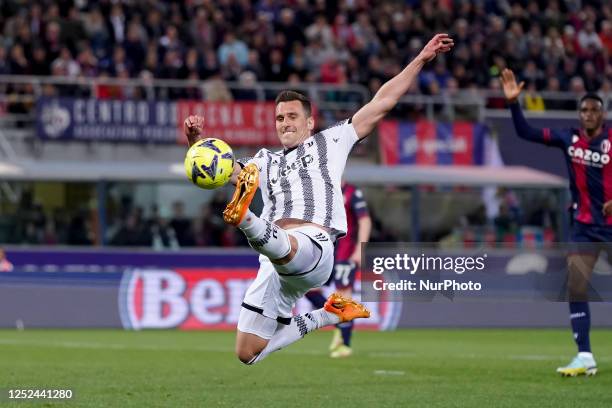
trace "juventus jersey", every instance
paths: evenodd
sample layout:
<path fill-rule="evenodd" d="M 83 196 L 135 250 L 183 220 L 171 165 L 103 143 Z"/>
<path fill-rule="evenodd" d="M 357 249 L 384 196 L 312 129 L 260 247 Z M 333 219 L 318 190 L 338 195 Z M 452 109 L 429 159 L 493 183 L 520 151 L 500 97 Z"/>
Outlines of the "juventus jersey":
<path fill-rule="evenodd" d="M 330 228 L 334 237 L 345 236 L 347 229 L 347 223 L 341 186 L 341 179 L 349 154 L 358 137 L 349 118 L 310 137 L 296 147 L 288 150 L 273 152 L 263 148 L 252 158 L 246 160 L 239 160 L 242 164 L 255 163 L 260 171 L 260 186 L 264 205 L 261 218 L 271 222 L 285 218 L 295 218 L 318 224 Z"/>

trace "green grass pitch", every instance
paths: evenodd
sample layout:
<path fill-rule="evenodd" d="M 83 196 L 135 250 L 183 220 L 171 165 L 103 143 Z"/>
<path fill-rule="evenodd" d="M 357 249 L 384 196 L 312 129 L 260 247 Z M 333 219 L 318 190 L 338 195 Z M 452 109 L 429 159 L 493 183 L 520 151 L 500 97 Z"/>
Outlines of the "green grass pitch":
<path fill-rule="evenodd" d="M 210 332 L 82 330 L 49 331 L 45 330 L 0 330 L 0 387 L 6 395 L 6 388 L 68 388 L 74 390 L 75 397 L 72 401 L 0 402 L 0 406 L 33 407 L 55 406 L 92 407 L 364 407 L 612 407 L 612 330 L 596 330 L 591 334 L 600 372 L 596 377 L 560 378 L 554 371 L 557 366 L 567 363 L 575 351 L 569 330 L 425 330 L 417 329 L 391 332 L 356 332 L 354 338 L 354 357 L 334 361 L 327 356 L 327 347 L 332 333 L 328 331 L 311 333 L 303 340 L 253 366 L 243 366 L 233 355 L 234 334 L 229 332 Z"/>

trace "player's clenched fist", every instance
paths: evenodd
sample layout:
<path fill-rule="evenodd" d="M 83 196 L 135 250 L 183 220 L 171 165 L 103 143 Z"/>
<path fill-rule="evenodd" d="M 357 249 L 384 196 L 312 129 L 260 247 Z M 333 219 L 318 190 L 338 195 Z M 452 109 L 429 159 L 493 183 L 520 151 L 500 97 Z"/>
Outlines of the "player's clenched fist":
<path fill-rule="evenodd" d="M 185 119 L 184 124 L 184 132 L 188 140 L 190 146 L 197 141 L 202 133 L 204 128 L 204 118 L 200 116 L 195 115 L 191 115 Z"/>

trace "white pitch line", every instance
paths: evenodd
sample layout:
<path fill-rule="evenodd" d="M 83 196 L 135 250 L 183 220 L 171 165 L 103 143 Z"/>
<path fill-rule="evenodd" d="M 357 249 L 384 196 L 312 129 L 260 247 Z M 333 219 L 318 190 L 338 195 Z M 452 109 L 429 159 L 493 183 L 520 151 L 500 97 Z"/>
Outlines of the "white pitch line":
<path fill-rule="evenodd" d="M 405 371 L 393 370 L 375 370 L 374 373 L 376 375 L 380 375 L 397 376 L 401 376 L 405 375 Z"/>

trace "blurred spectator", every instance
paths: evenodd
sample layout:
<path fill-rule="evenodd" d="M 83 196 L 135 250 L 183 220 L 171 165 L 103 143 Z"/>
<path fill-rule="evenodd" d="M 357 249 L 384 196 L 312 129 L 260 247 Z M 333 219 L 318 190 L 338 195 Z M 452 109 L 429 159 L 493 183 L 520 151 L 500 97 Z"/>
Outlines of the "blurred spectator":
<path fill-rule="evenodd" d="M 248 62 L 248 49 L 245 43 L 237 38 L 235 33 L 232 31 L 228 31 L 225 35 L 222 43 L 218 50 L 218 56 L 219 62 L 223 65 L 227 63 L 232 54 L 236 60 L 241 66 L 245 66 Z"/>
<path fill-rule="evenodd" d="M 146 34 L 145 30 L 139 22 L 135 21 L 130 23 L 127 30 L 126 38 L 122 45 L 129 63 L 134 70 L 130 74 L 135 75 L 141 71 L 146 55 L 146 50 L 145 46 Z"/>
<path fill-rule="evenodd" d="M 500 82 L 498 78 L 491 78 L 489 85 L 489 90 L 495 92 L 495 95 L 488 98 L 486 106 L 490 109 L 503 109 L 506 105 L 505 99 L 501 93 L 501 87 Z"/>
<path fill-rule="evenodd" d="M 499 188 L 497 195 L 500 201 L 499 213 L 494 220 L 498 241 L 502 241 L 503 237 L 509 234 L 515 234 L 518 230 L 521 224 L 521 212 L 518 200 L 516 196 L 512 191 L 505 188 Z"/>
<path fill-rule="evenodd" d="M 71 52 L 68 47 L 61 48 L 59 56 L 52 62 L 51 67 L 52 74 L 55 76 L 65 76 L 76 77 L 81 74 L 81 67 L 78 62 L 74 60 Z"/>
<path fill-rule="evenodd" d="M 137 212 L 133 212 L 125 217 L 124 221 L 116 232 L 111 238 L 109 242 L 110 245 L 119 246 L 151 246 L 152 242 L 151 237 L 146 229 L 143 221 Z"/>
<path fill-rule="evenodd" d="M 233 98 L 227 86 L 223 80 L 219 77 L 215 77 L 208 80 L 204 85 L 206 98 L 208 101 L 221 102 L 232 102 Z"/>
<path fill-rule="evenodd" d="M 123 11 L 122 5 L 120 3 L 116 3 L 112 5 L 109 17 L 108 19 L 109 31 L 111 34 L 112 42 L 115 44 L 120 44 L 124 41 L 126 34 L 126 18 Z"/>
<path fill-rule="evenodd" d="M 60 20 L 60 26 L 62 42 L 68 46 L 71 50 L 76 51 L 78 45 L 87 35 L 83 21 L 77 8 L 73 6 L 68 9 L 68 15 L 64 18 Z"/>
<path fill-rule="evenodd" d="M 530 81 L 526 86 L 524 97 L 525 108 L 530 111 L 538 111 L 540 112 L 545 110 L 545 105 L 543 97 L 537 92 L 536 85 L 534 81 Z"/>
<path fill-rule="evenodd" d="M 67 244 L 72 245 L 92 245 L 93 243 L 91 227 L 88 217 L 88 212 L 84 209 L 80 209 L 71 221 L 67 230 Z"/>
<path fill-rule="evenodd" d="M 0 75 L 6 75 L 11 73 L 11 69 L 10 68 L 9 63 L 6 58 L 6 52 L 4 48 L 0 46 Z"/>
<path fill-rule="evenodd" d="M 608 20 L 604 20 L 601 24 L 601 31 L 599 35 L 600 40 L 603 48 L 607 51 L 608 55 L 612 55 L 612 22 Z"/>
<path fill-rule="evenodd" d="M 174 250 L 179 249 L 180 246 L 177 237 L 176 232 L 171 225 L 169 220 L 170 214 L 168 210 L 163 206 L 151 220 L 148 233 L 151 235 L 152 245 L 153 249 L 157 250 L 170 249 Z"/>
<path fill-rule="evenodd" d="M 305 34 L 309 41 L 319 41 L 325 44 L 331 44 L 333 40 L 333 33 L 331 28 L 327 22 L 325 14 L 318 14 L 315 19 L 314 23 L 307 27 L 305 31 Z"/>
<path fill-rule="evenodd" d="M 0 248 L 0 272 L 10 272 L 14 269 L 13 265 L 7 258 L 4 249 Z"/>
<path fill-rule="evenodd" d="M 87 15 L 85 18 L 85 29 L 90 41 L 91 47 L 95 55 L 99 58 L 105 56 L 110 44 L 111 38 L 105 22 L 104 17 L 99 9 L 93 8 Z"/>
<path fill-rule="evenodd" d="M 108 72 L 104 71 L 100 73 L 99 78 L 102 82 L 97 85 L 96 90 L 96 97 L 99 99 L 121 99 L 122 95 L 121 87 L 114 85 L 109 85 L 104 83 L 103 81 L 109 78 Z"/>
<path fill-rule="evenodd" d="M 177 201 L 172 204 L 173 212 L 170 222 L 170 226 L 175 232 L 178 243 L 181 247 L 188 246 L 195 246 L 195 240 L 193 234 L 191 220 L 186 217 L 184 213 L 184 203 L 181 201 Z"/>
<path fill-rule="evenodd" d="M 256 100 L 258 97 L 256 87 L 257 89 L 257 78 L 255 74 L 251 71 L 244 71 L 239 75 L 238 81 L 241 87 L 233 92 L 234 98 L 236 100 Z"/>
<path fill-rule="evenodd" d="M 226 192 L 219 189 L 215 194 L 210 203 L 201 207 L 199 218 L 196 222 L 196 241 L 199 246 L 222 246 L 223 242 L 224 230 L 226 229 L 226 225 L 222 218 L 222 214 L 227 202 Z"/>
<path fill-rule="evenodd" d="M 587 22 L 582 30 L 579 32 L 577 40 L 581 50 L 586 50 L 592 46 L 598 49 L 602 49 L 602 43 L 600 38 L 596 32 L 595 29 L 594 23 L 590 22 Z"/>
<path fill-rule="evenodd" d="M 28 61 L 25 56 L 23 48 L 20 44 L 15 44 L 11 49 L 9 63 L 9 69 L 12 74 L 19 75 L 26 75 L 30 74 L 30 69 Z"/>
<path fill-rule="evenodd" d="M 545 97 L 544 103 L 546 110 L 556 110 L 565 109 L 566 102 L 558 99 L 551 95 L 550 97 Z M 560 92 L 560 80 L 556 77 L 549 77 L 547 82 L 546 91 L 549 92 Z"/>

